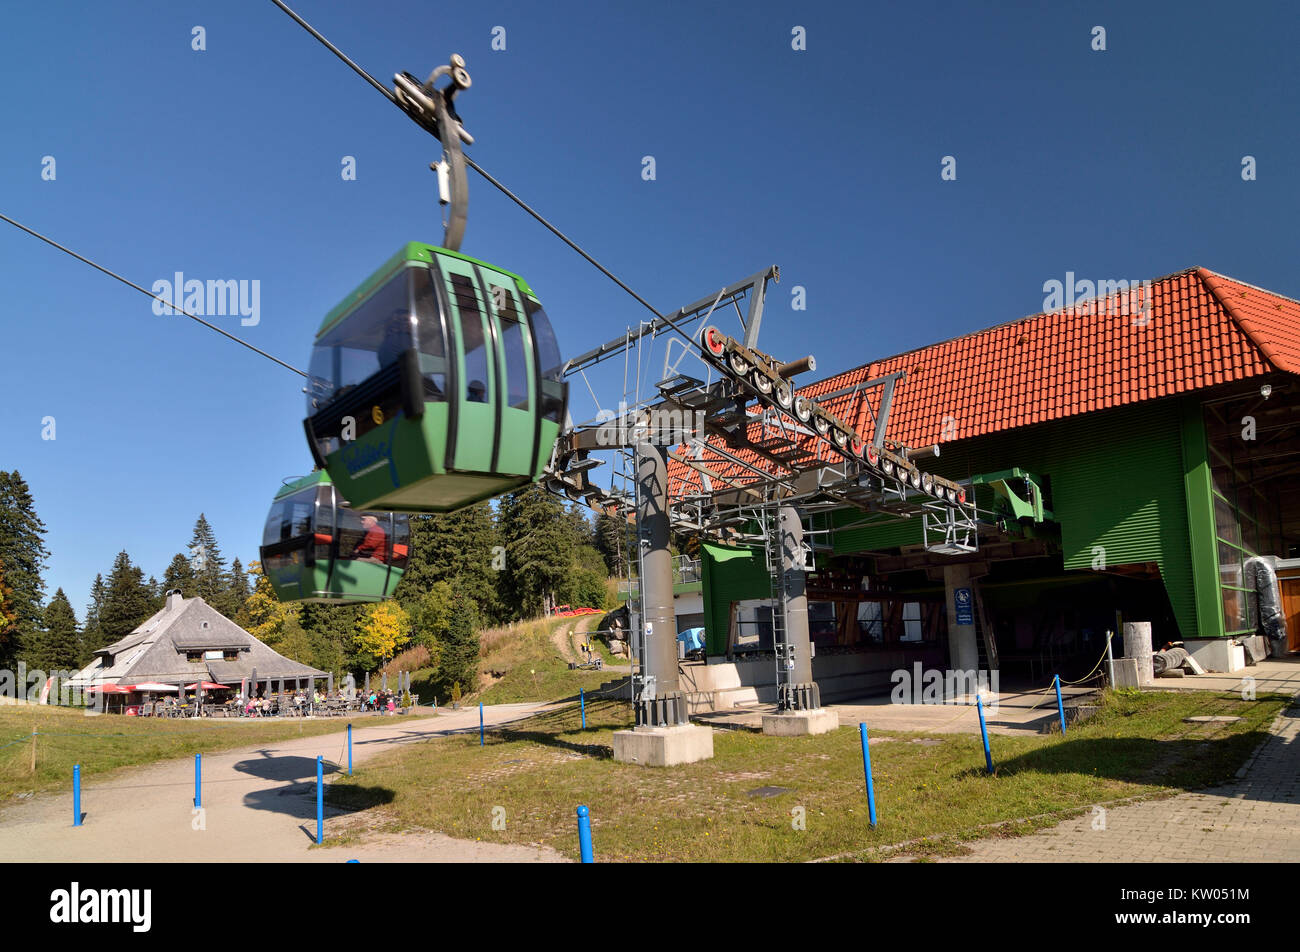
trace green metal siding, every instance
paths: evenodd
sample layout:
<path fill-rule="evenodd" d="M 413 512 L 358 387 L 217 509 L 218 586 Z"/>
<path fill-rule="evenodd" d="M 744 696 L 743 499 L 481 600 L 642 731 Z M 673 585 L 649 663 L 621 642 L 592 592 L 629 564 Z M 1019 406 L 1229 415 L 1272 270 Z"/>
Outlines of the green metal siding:
<path fill-rule="evenodd" d="M 921 462 L 924 468 L 956 480 L 1018 466 L 1046 478 L 1050 506 L 1060 527 L 1065 569 L 1091 569 L 1097 546 L 1103 546 L 1108 566 L 1152 561 L 1159 565 L 1183 637 L 1195 637 L 1198 631 L 1182 445 L 1182 401 L 1172 399 L 1146 402 L 945 445 L 941 458 Z M 873 528 L 845 528 L 834 533 L 835 554 L 883 549 L 922 542 L 919 516 L 909 522 Z M 836 527 L 862 520 L 861 512 L 836 513 Z M 976 495 L 981 508 L 988 508 L 989 497 Z"/>
<path fill-rule="evenodd" d="M 703 545 L 701 549 L 701 559 L 706 637 L 706 652 L 710 655 L 726 654 L 731 607 L 734 601 L 771 597 L 771 581 L 767 572 L 762 551 L 709 545 Z M 718 558 L 719 554 L 737 553 L 730 558 Z"/>
<path fill-rule="evenodd" d="M 1189 539 L 1193 561 L 1197 634 L 1202 637 L 1226 637 L 1218 559 L 1218 551 L 1208 445 L 1203 409 L 1198 401 L 1186 400 L 1183 407 L 1182 424 L 1182 443 L 1184 466 L 1184 487 L 1189 520 Z"/>

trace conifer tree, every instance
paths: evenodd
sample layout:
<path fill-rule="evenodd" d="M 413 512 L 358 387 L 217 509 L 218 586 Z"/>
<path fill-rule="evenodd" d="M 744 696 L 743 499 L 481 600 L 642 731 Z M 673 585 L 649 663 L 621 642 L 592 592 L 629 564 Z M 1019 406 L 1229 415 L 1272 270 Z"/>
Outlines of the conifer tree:
<path fill-rule="evenodd" d="M 78 669 L 82 651 L 81 637 L 75 613 L 62 588 L 59 588 L 44 609 L 42 625 L 30 640 L 23 653 L 24 659 L 29 669 L 39 669 L 48 672 Z"/>
<path fill-rule="evenodd" d="M 156 612 L 155 598 L 145 582 L 143 571 L 132 563 L 127 553 L 123 550 L 117 556 L 105 586 L 106 590 L 99 616 L 99 626 L 106 644 L 116 642 L 127 635 Z"/>
<path fill-rule="evenodd" d="M 177 553 L 173 558 L 164 573 L 163 584 L 165 591 L 179 590 L 184 598 L 194 597 L 197 591 L 195 575 L 191 560 L 181 553 Z"/>
<path fill-rule="evenodd" d="M 29 487 L 18 471 L 8 472 L 0 470 L 0 561 L 4 562 L 6 583 L 10 591 L 6 599 L 8 620 L 0 623 L 0 667 L 12 667 L 23 639 L 34 634 L 42 621 L 45 590 L 43 575 L 49 555 L 44 543 L 45 527 L 37 515 Z"/>
<path fill-rule="evenodd" d="M 194 577 L 194 595 L 202 598 L 213 607 L 224 614 L 229 607 L 226 566 L 213 530 L 202 512 L 196 522 L 188 550 L 190 563 Z"/>

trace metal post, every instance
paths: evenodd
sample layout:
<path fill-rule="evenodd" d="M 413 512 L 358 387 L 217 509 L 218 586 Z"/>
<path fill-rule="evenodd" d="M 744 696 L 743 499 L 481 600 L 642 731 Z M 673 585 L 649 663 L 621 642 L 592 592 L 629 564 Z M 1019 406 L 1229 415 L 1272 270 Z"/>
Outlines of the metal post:
<path fill-rule="evenodd" d="M 987 728 L 983 710 L 981 697 L 977 693 L 976 698 L 976 702 L 980 725 L 985 756 L 987 772 L 992 775 L 994 771 Z"/>
<path fill-rule="evenodd" d="M 581 859 L 581 863 L 594 863 L 594 855 L 592 845 L 589 811 L 587 805 L 578 805 L 577 810 Z"/>
<path fill-rule="evenodd" d="M 776 645 L 777 663 L 785 669 L 778 672 L 778 710 L 784 711 L 820 709 L 819 692 L 812 675 L 811 652 L 805 572 L 804 533 L 801 517 L 793 506 L 781 506 L 777 516 L 781 553 L 781 605 L 772 607 L 783 613 L 785 645 Z"/>
<path fill-rule="evenodd" d="M 483 704 L 481 701 L 479 705 L 480 721 L 480 746 L 484 747 L 484 715 Z"/>
<path fill-rule="evenodd" d="M 1106 649 L 1109 679 L 1109 686 L 1113 689 L 1115 686 L 1115 680 L 1114 663 L 1112 645 L 1114 635 L 1113 631 L 1108 630 L 1106 633 L 1107 637 L 1107 644 Z"/>
<path fill-rule="evenodd" d="M 1054 684 L 1058 706 L 1062 734 L 1066 734 L 1066 722 L 1064 713 L 1063 704 L 1059 674 L 1054 676 Z"/>
<path fill-rule="evenodd" d="M 323 763 L 322 756 L 318 755 L 316 759 L 316 798 L 317 826 L 316 841 L 318 845 L 323 842 L 323 822 L 324 818 L 323 801 Z"/>
<path fill-rule="evenodd" d="M 196 753 L 194 758 L 195 778 L 194 807 L 201 808 L 201 788 L 202 782 L 201 753 Z"/>
<path fill-rule="evenodd" d="M 353 769 L 352 729 L 352 724 L 348 723 L 346 728 L 348 761 L 348 775 L 352 777 Z"/>
<path fill-rule="evenodd" d="M 74 827 L 82 826 L 81 796 L 81 768 L 79 764 L 74 765 L 73 782 L 74 787 L 73 794 L 74 820 Z"/>
<path fill-rule="evenodd" d="M 673 594 L 668 501 L 666 450 L 648 443 L 638 443 L 635 449 L 638 504 L 637 523 L 642 551 L 640 588 L 642 640 L 646 662 L 639 696 L 635 698 L 636 727 L 669 727 L 688 723 L 685 699 L 679 689 L 676 620 Z"/>
<path fill-rule="evenodd" d="M 585 689 L 580 688 L 580 701 L 582 724 L 582 729 L 586 730 L 587 727 L 585 713 Z"/>
<path fill-rule="evenodd" d="M 863 760 L 870 824 L 873 828 L 877 825 L 876 814 L 873 779 L 869 749 L 868 731 L 865 723 L 860 723 L 860 737 Z"/>

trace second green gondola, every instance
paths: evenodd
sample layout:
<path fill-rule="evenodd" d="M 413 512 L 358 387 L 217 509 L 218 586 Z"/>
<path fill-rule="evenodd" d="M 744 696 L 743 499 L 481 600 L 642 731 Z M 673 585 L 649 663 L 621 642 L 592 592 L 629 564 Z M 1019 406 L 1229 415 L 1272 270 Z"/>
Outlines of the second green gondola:
<path fill-rule="evenodd" d="M 370 602 L 392 597 L 408 562 L 410 539 L 408 515 L 381 511 L 360 511 L 350 508 L 335 490 L 326 474 L 320 471 L 287 483 L 277 493 L 266 521 L 260 555 L 262 570 L 280 601 Z"/>
<path fill-rule="evenodd" d="M 326 317 L 318 333 L 310 365 L 306 433 L 314 457 L 353 508 L 445 513 L 508 492 L 539 478 L 551 456 L 564 416 L 568 392 L 551 323 L 526 281 L 495 266 L 436 246 L 409 242 Z"/>

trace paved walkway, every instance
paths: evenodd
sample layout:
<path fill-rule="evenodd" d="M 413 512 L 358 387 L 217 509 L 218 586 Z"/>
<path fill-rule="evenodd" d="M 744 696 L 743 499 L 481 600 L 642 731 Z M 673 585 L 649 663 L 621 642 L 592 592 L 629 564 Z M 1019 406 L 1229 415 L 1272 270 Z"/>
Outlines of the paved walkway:
<path fill-rule="evenodd" d="M 326 808 L 326 847 L 310 850 L 315 833 L 315 756 L 346 765 L 346 736 L 343 732 L 312 737 L 292 737 L 266 745 L 203 755 L 203 824 L 193 814 L 193 758 L 174 760 L 121 771 L 106 779 L 87 776 L 82 793 L 83 827 L 72 827 L 72 792 L 44 795 L 0 809 L 0 862 L 263 861 L 447 861 L 542 862 L 563 861 L 561 854 L 549 849 L 465 841 L 433 833 L 368 839 L 365 845 L 329 848 L 330 818 L 340 813 Z M 379 726 L 353 726 L 354 765 L 405 743 L 479 727 L 476 707 L 415 720 L 394 719 Z M 486 706 L 485 723 L 491 726 L 525 718 L 549 705 L 535 703 Z"/>
<path fill-rule="evenodd" d="M 1300 862 L 1300 708 L 1290 708 L 1276 718 L 1269 737 L 1232 782 L 1208 790 L 1111 808 L 1101 818 L 1090 812 L 1041 833 L 1015 838 L 971 842 L 972 854 L 948 860 L 958 862 Z"/>

